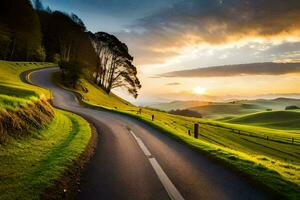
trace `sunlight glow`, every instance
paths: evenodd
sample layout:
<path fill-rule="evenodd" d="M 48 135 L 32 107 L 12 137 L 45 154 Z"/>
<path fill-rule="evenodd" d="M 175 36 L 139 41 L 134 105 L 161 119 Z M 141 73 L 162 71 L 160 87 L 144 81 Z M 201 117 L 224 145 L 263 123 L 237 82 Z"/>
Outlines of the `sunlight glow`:
<path fill-rule="evenodd" d="M 193 92 L 194 93 L 200 95 L 205 94 L 206 90 L 205 88 L 199 86 L 197 87 L 192 90 Z"/>

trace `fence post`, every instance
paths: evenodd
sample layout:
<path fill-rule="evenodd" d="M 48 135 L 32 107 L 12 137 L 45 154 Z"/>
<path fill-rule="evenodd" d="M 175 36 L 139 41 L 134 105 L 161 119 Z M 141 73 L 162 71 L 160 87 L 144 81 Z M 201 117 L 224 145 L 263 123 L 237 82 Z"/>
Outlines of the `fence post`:
<path fill-rule="evenodd" d="M 152 114 L 152 121 L 154 121 L 154 114 Z"/>
<path fill-rule="evenodd" d="M 188 131 L 188 135 L 191 136 L 191 133 L 189 129 Z"/>
<path fill-rule="evenodd" d="M 294 144 L 294 138 L 292 138 L 292 144 Z"/>
<path fill-rule="evenodd" d="M 199 124 L 195 123 L 197 124 L 194 124 L 194 138 L 198 138 L 199 132 Z"/>

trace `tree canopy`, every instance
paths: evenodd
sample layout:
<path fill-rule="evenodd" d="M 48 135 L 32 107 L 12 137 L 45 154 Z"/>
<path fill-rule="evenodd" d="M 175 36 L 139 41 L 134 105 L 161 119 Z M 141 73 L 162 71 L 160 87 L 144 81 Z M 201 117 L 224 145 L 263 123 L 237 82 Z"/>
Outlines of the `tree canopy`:
<path fill-rule="evenodd" d="M 40 27 L 40 22 L 37 14 L 33 8 L 29 0 L 0 0 L 0 38 L 1 58 L 8 60 L 44 60 L 44 50 L 41 45 L 42 37 Z"/>
<path fill-rule="evenodd" d="M 129 54 L 127 45 L 119 40 L 114 36 L 110 34 L 103 32 L 98 32 L 94 34 L 89 33 L 93 46 L 98 56 L 98 65 L 95 73 L 94 74 L 94 81 L 100 86 L 108 93 L 114 88 L 121 87 L 126 88 L 128 92 L 136 98 L 138 95 L 138 91 L 141 87 L 140 81 L 137 77 L 137 71 L 136 67 L 132 63 L 134 58 Z"/>

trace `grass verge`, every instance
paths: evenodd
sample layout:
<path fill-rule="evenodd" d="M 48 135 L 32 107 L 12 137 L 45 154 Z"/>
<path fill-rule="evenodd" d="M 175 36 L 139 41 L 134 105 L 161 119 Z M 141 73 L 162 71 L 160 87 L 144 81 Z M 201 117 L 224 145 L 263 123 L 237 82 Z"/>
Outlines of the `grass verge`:
<path fill-rule="evenodd" d="M 63 111 L 56 110 L 55 113 L 56 113 L 55 117 L 48 127 L 42 130 L 35 132 L 33 136 L 29 138 L 17 139 L 13 142 L 0 148 L 1 167 L 0 174 L 0 199 L 25 199 L 39 199 L 40 197 L 47 188 L 51 187 L 72 164 L 76 160 L 78 159 L 85 149 L 91 137 L 91 130 L 89 124 L 82 118 L 74 114 Z"/>

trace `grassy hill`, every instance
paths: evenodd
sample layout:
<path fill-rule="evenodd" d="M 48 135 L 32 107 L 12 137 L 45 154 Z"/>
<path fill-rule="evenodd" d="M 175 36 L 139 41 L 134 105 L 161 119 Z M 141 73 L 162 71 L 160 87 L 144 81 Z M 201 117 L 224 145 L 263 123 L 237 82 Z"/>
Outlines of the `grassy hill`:
<path fill-rule="evenodd" d="M 202 106 L 187 108 L 191 110 L 197 111 L 203 115 L 204 117 L 214 119 L 228 117 L 236 116 L 236 115 L 252 113 L 264 110 L 268 109 L 267 108 L 263 106 L 255 104 L 249 103 L 210 103 L 210 104 Z"/>
<path fill-rule="evenodd" d="M 241 116 L 225 121 L 228 122 L 240 124 L 244 124 L 258 126 L 274 128 L 280 129 L 284 129 L 293 130 L 291 129 L 299 130 L 300 128 L 300 110 L 295 110 L 291 111 L 278 111 L 262 112 Z"/>
<path fill-rule="evenodd" d="M 165 111 L 169 111 L 175 109 L 185 109 L 193 107 L 202 106 L 209 104 L 207 103 L 209 102 L 201 101 L 171 101 L 173 102 L 163 103 L 159 103 L 151 105 L 149 107 Z"/>
<path fill-rule="evenodd" d="M 0 170 L 0 200 L 7 200 L 22 199 L 26 200 L 39 199 L 48 187 L 52 187 L 55 183 L 62 175 L 84 151 L 91 137 L 91 130 L 89 124 L 82 118 L 73 114 L 52 108 L 46 101 L 50 95 L 49 91 L 35 86 L 23 83 L 20 78 L 21 73 L 27 70 L 36 69 L 41 67 L 54 66 L 50 63 L 22 62 L 14 62 L 0 61 Z"/>
<path fill-rule="evenodd" d="M 246 100 L 234 100 L 230 102 L 216 102 L 194 101 L 175 101 L 171 102 L 152 105 L 150 107 L 166 111 L 169 111 L 173 109 L 187 109 L 191 110 L 196 111 L 202 114 L 204 118 L 213 119 L 223 119 L 221 118 L 227 119 L 236 117 L 242 115 L 269 110 L 284 110 L 286 106 L 294 105 L 300 107 L 300 99 L 284 98 L 278 98 L 274 99 L 268 99 Z"/>
<path fill-rule="evenodd" d="M 85 80 L 81 80 L 81 83 L 88 89 L 88 93 L 80 90 L 74 90 L 82 95 L 84 104 L 89 107 L 102 109 L 102 108 L 132 116 L 141 120 L 153 126 L 172 137 L 204 153 L 209 156 L 216 158 L 245 173 L 252 176 L 256 180 L 277 191 L 288 199 L 300 198 L 300 158 L 299 154 L 300 150 L 300 146 L 291 144 L 291 142 L 279 142 L 265 139 L 267 134 L 270 137 L 289 138 L 294 137 L 300 140 L 300 129 L 296 128 L 288 131 L 288 128 L 282 129 L 282 127 L 263 127 L 255 125 L 241 124 L 230 122 L 210 120 L 174 115 L 149 108 L 141 108 L 143 113 L 139 114 L 137 112 L 140 108 L 132 105 L 113 94 L 108 95 L 95 85 Z M 187 134 L 188 130 L 193 130 L 194 123 L 200 123 L 200 138 L 196 139 Z M 252 135 L 241 135 L 233 133 L 232 129 L 244 131 L 250 131 Z M 55 79 L 60 85 L 59 75 L 57 73 Z M 245 105 L 246 108 L 253 108 L 253 105 Z M 153 114 L 155 117 L 154 121 L 150 120 Z"/>
<path fill-rule="evenodd" d="M 0 60 L 0 106 L 3 108 L 10 107 L 12 110 L 22 105 L 24 106 L 33 99 L 39 98 L 41 94 L 47 98 L 50 97 L 50 93 L 46 90 L 38 87 L 26 84 L 20 80 L 20 76 L 22 72 L 27 70 L 36 69 L 42 66 L 43 67 L 51 66 L 54 64 L 48 63 L 24 62 L 9 62 Z"/>
<path fill-rule="evenodd" d="M 0 144 L 8 142 L 11 138 L 29 135 L 36 130 L 45 126 L 53 118 L 53 110 L 50 105 L 46 102 L 46 98 L 50 96 L 50 92 L 44 89 L 31 85 L 25 84 L 20 78 L 22 72 L 26 70 L 36 69 L 42 66 L 46 67 L 54 64 L 48 63 L 10 62 L 4 61 L 0 61 L 0 118 Z"/>
<path fill-rule="evenodd" d="M 300 107 L 300 99 L 286 98 L 281 97 L 281 98 L 272 99 L 268 100 L 264 99 L 250 100 L 247 101 L 249 102 L 258 105 L 262 106 L 275 110 L 284 110 L 286 106 L 293 105 Z"/>

